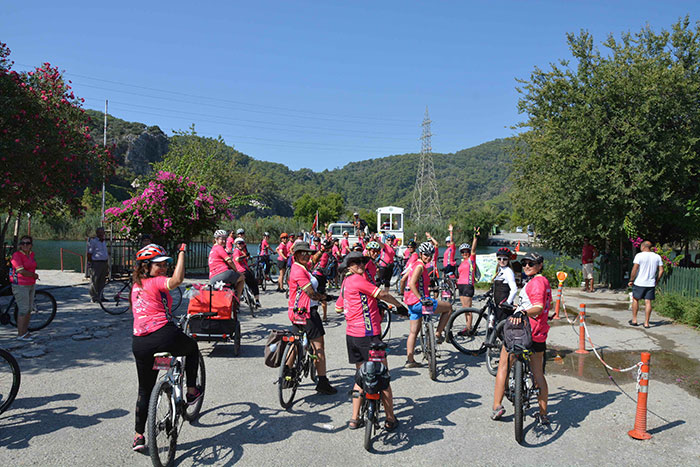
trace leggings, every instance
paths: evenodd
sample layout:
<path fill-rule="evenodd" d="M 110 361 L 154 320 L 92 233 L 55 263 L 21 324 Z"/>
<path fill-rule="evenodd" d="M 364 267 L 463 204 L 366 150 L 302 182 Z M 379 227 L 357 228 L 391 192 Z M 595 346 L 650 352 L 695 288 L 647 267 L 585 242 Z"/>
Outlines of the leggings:
<path fill-rule="evenodd" d="M 261 261 L 263 261 L 264 267 L 264 272 L 267 277 L 270 273 L 270 269 L 272 264 L 270 259 L 268 255 L 262 255 L 261 257 Z"/>
<path fill-rule="evenodd" d="M 245 283 L 247 284 L 251 291 L 254 296 L 260 295 L 259 294 L 259 290 L 257 281 L 254 276 L 252 272 L 248 269 L 246 269 L 244 274 L 245 278 Z"/>
<path fill-rule="evenodd" d="M 158 371 L 152 369 L 154 360 L 153 354 L 160 352 L 169 352 L 175 356 L 186 356 L 185 365 L 186 382 L 196 382 L 199 360 L 199 353 L 196 341 L 186 335 L 174 324 L 170 323 L 151 333 L 143 336 L 133 336 L 132 349 L 135 359 L 138 377 L 138 393 L 135 417 L 135 431 L 140 434 L 144 433 L 150 397 L 158 375 Z"/>

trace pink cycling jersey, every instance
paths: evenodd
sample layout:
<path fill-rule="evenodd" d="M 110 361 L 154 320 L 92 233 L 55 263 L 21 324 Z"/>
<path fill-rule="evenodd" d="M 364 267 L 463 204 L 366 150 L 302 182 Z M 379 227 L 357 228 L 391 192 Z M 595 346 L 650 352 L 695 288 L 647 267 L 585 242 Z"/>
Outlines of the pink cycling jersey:
<path fill-rule="evenodd" d="M 288 255 L 288 251 L 286 243 L 280 243 L 278 247 L 278 258 L 276 258 L 280 261 L 284 261 L 286 260 Z"/>
<path fill-rule="evenodd" d="M 340 250 L 337 245 L 333 245 L 332 250 L 331 249 L 332 254 L 336 259 L 340 258 Z"/>
<path fill-rule="evenodd" d="M 366 264 L 365 269 L 365 275 L 368 281 L 376 285 L 377 266 L 374 262 L 374 261 L 370 261 Z"/>
<path fill-rule="evenodd" d="M 474 277 L 476 269 L 476 255 L 472 254 L 468 260 L 463 260 L 460 264 L 458 269 L 459 275 L 457 283 L 464 285 L 473 285 L 475 281 L 474 282 Z"/>
<path fill-rule="evenodd" d="M 381 290 L 375 285 L 370 282 L 362 274 L 350 274 L 343 282 L 339 297 L 336 302 L 336 310 L 339 311 L 343 310 L 347 324 L 346 331 L 346 335 L 354 337 L 359 337 L 376 336 L 381 334 L 381 315 L 377 303 L 377 297 Z"/>
<path fill-rule="evenodd" d="M 260 245 L 260 255 L 269 255 L 270 253 L 270 247 L 269 243 L 266 238 L 263 238 Z"/>
<path fill-rule="evenodd" d="M 32 285 L 36 283 L 36 279 L 19 274 L 20 269 L 31 273 L 35 273 L 37 266 L 34 256 L 35 256 L 33 251 L 27 255 L 20 251 L 16 251 L 12 256 L 11 261 L 11 266 L 9 273 L 10 283 L 16 285 Z"/>
<path fill-rule="evenodd" d="M 290 321 L 293 321 L 293 310 L 296 308 L 306 310 L 305 316 L 308 317 L 308 313 L 310 308 L 310 298 L 302 289 L 311 283 L 311 277 L 309 271 L 302 265 L 294 261 L 291 266 L 289 279 L 288 283 L 289 287 L 288 314 Z"/>
<path fill-rule="evenodd" d="M 225 250 L 229 253 L 231 253 L 233 250 L 235 246 L 234 242 L 234 238 L 230 237 L 228 237 L 226 241 L 226 243 Z"/>
<path fill-rule="evenodd" d="M 521 301 L 517 309 L 524 311 L 537 306 L 542 306 L 544 310 L 536 317 L 529 317 L 532 333 L 532 338 L 534 342 L 546 342 L 549 329 L 548 316 L 550 310 L 552 298 L 551 288 L 548 280 L 543 275 L 535 275 L 521 290 L 520 295 Z"/>
<path fill-rule="evenodd" d="M 149 334 L 161 328 L 173 319 L 171 311 L 172 299 L 169 289 L 167 287 L 168 278 L 164 276 L 148 278 L 142 280 L 142 286 L 134 282 L 131 293 L 131 298 L 133 318 L 133 334 L 136 336 L 141 336 Z"/>
<path fill-rule="evenodd" d="M 341 250 L 340 252 L 342 256 L 344 256 L 348 254 L 349 250 L 349 242 L 347 238 L 344 238 L 340 240 L 340 244 Z"/>
<path fill-rule="evenodd" d="M 382 244 L 382 249 L 380 257 L 380 262 L 383 267 L 386 267 L 393 264 L 396 252 L 393 247 L 388 244 Z"/>
<path fill-rule="evenodd" d="M 209 279 L 230 269 L 225 260 L 229 258 L 229 254 L 225 250 L 223 246 L 217 244 L 212 247 L 210 252 L 208 260 L 209 270 Z"/>
<path fill-rule="evenodd" d="M 455 266 L 456 262 L 455 257 L 456 247 L 454 243 L 450 243 L 452 244 L 445 250 L 443 257 L 443 267 L 450 266 Z"/>
<path fill-rule="evenodd" d="M 404 292 L 404 296 L 403 300 L 406 305 L 410 306 L 419 302 L 421 298 L 429 295 L 429 287 L 430 281 L 427 269 L 422 261 L 416 261 L 407 267 L 407 280 Z M 421 275 L 418 279 L 417 290 L 422 293 L 422 297 L 417 297 L 415 295 L 410 288 L 410 282 L 415 270 L 419 265 L 423 266 Z"/>
<path fill-rule="evenodd" d="M 245 252 L 239 248 L 235 248 L 232 255 L 232 258 L 237 272 L 243 273 L 247 270 L 248 266 L 248 261 Z"/>

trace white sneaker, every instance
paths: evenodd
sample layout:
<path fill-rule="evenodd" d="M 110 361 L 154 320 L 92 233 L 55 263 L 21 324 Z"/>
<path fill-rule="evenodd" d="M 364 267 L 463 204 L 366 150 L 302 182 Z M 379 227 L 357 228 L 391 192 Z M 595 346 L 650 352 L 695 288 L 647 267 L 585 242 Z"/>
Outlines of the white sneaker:
<path fill-rule="evenodd" d="M 24 341 L 30 341 L 32 340 L 32 336 L 31 336 L 28 331 L 26 334 L 17 337 L 17 340 Z"/>

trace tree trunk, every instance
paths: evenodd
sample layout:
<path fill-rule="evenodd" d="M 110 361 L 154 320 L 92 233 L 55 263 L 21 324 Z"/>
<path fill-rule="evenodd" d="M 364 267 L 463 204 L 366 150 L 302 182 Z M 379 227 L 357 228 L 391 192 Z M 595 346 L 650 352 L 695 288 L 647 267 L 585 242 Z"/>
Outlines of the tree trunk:
<path fill-rule="evenodd" d="M 13 234 L 13 250 L 17 251 L 18 247 L 19 239 L 19 228 L 22 214 L 21 211 L 17 213 L 17 218 L 16 216 Z"/>

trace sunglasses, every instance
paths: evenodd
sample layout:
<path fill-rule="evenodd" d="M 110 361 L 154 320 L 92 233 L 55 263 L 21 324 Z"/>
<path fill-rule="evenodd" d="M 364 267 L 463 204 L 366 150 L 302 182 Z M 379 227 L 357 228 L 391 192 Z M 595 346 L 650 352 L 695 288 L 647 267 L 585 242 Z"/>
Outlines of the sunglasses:
<path fill-rule="evenodd" d="M 303 251 L 298 253 L 303 256 L 305 255 L 306 256 L 310 256 L 311 254 L 311 252 L 307 251 Z"/>
<path fill-rule="evenodd" d="M 22 241 L 18 243 L 21 245 L 32 245 L 32 242 L 30 241 Z"/>
<path fill-rule="evenodd" d="M 523 261 L 520 263 L 524 266 L 522 267 L 533 267 L 539 264 L 532 261 L 526 260 L 527 261 Z"/>
<path fill-rule="evenodd" d="M 152 263 L 156 265 L 156 267 L 163 268 L 167 268 L 168 266 L 168 265 L 167 261 L 163 261 L 154 263 Z"/>
<path fill-rule="evenodd" d="M 499 256 L 498 261 L 507 261 L 510 259 L 506 257 L 500 257 Z"/>

